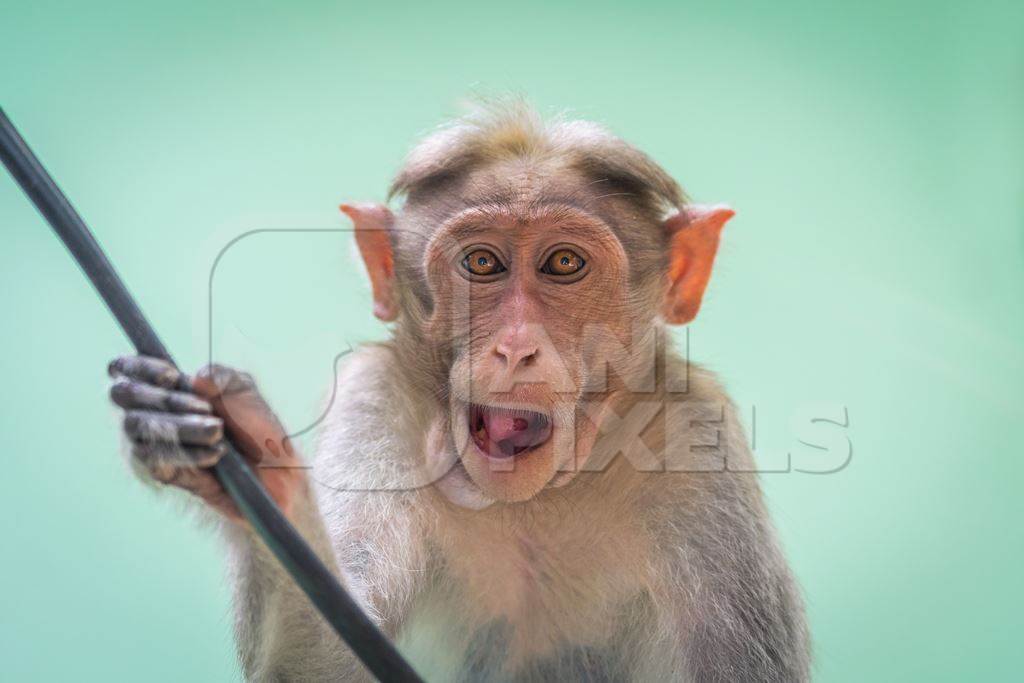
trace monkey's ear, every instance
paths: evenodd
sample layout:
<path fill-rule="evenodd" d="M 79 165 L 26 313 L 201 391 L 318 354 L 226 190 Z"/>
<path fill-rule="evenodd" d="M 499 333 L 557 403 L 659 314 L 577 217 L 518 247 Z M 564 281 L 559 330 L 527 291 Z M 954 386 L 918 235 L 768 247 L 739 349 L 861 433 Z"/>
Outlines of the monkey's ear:
<path fill-rule="evenodd" d="M 726 222 L 736 214 L 732 209 L 724 205 L 707 206 L 703 205 L 688 205 L 665 221 L 663 226 L 669 241 L 669 288 L 662 307 L 662 315 L 667 322 L 673 324 L 683 324 L 693 320 L 698 311 L 711 274 L 712 265 L 718 248 L 720 233 Z"/>
<path fill-rule="evenodd" d="M 392 321 L 396 319 L 398 312 L 394 286 L 394 263 L 390 232 L 395 217 L 388 208 L 381 204 L 361 203 L 359 204 L 342 204 L 340 208 L 354 223 L 356 241 L 370 278 L 374 305 L 373 311 L 375 316 L 382 321 Z"/>

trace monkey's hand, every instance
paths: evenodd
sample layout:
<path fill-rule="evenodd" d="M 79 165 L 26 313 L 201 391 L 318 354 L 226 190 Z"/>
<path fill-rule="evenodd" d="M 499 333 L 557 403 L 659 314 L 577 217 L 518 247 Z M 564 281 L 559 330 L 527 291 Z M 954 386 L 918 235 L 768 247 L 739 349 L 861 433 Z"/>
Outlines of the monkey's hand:
<path fill-rule="evenodd" d="M 251 376 L 219 365 L 205 366 L 193 377 L 185 376 L 166 361 L 144 356 L 123 356 L 109 363 L 109 373 L 114 378 L 110 391 L 112 401 L 125 410 L 123 429 L 131 445 L 131 458 L 134 469 L 146 478 L 189 491 L 229 518 L 237 521 L 242 519 L 233 502 L 209 470 L 226 453 L 225 434 L 229 434 L 243 456 L 251 463 L 268 492 L 288 515 L 295 495 L 305 484 L 304 471 L 279 420 L 260 394 Z"/>

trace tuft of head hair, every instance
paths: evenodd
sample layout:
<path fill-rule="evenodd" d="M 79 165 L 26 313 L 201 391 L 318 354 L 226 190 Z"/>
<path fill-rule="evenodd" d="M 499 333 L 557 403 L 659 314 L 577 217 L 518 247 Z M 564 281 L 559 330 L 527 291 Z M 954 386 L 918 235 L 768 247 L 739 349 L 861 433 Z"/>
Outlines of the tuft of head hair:
<path fill-rule="evenodd" d="M 619 187 L 644 199 L 662 211 L 671 211 L 682 207 L 687 201 L 682 189 L 664 170 L 647 155 L 611 133 L 601 125 L 585 120 L 570 120 L 561 115 L 546 121 L 522 99 L 501 99 L 473 103 L 466 114 L 442 125 L 413 148 L 391 185 L 388 197 L 414 196 L 418 190 L 434 185 L 439 181 L 456 177 L 493 162 L 516 158 L 541 162 L 558 159 L 596 181 L 607 182 L 610 187 Z"/>

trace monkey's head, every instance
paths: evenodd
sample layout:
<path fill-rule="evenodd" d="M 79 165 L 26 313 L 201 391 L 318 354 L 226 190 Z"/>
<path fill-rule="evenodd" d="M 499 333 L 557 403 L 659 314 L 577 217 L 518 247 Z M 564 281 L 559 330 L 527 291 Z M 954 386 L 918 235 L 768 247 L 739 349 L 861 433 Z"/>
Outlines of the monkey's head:
<path fill-rule="evenodd" d="M 400 362 L 414 384 L 435 402 L 438 415 L 427 442 L 427 456 L 447 471 L 437 485 L 453 502 L 472 507 L 529 499 L 548 486 L 563 486 L 586 464 L 604 419 L 624 393 L 635 391 L 638 378 L 654 374 L 656 359 L 647 350 L 665 323 L 684 324 L 696 316 L 710 273 L 722 226 L 734 214 L 729 208 L 689 206 L 679 186 L 649 157 L 594 124 L 580 121 L 544 122 L 523 104 L 488 108 L 435 132 L 413 150 L 392 186 L 391 194 L 406 200 L 397 216 L 381 205 L 345 205 L 341 208 L 355 221 L 357 242 L 371 278 L 376 316 L 396 323 L 395 336 Z"/>

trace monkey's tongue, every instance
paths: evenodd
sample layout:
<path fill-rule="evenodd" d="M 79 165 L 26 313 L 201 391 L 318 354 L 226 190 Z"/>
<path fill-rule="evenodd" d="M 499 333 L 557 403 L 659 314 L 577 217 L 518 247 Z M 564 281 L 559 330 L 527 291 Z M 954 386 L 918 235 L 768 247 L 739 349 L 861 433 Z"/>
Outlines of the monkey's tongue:
<path fill-rule="evenodd" d="M 550 438 L 552 429 L 550 420 L 544 414 L 528 411 L 475 405 L 471 407 L 470 422 L 470 430 L 478 447 L 493 457 L 502 458 L 514 456 L 544 443 Z"/>

